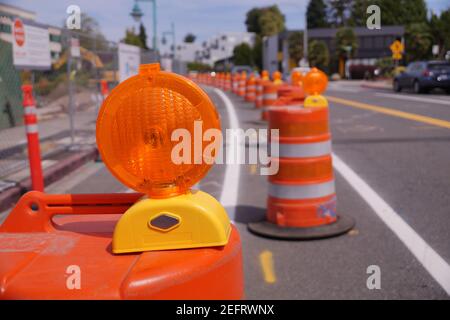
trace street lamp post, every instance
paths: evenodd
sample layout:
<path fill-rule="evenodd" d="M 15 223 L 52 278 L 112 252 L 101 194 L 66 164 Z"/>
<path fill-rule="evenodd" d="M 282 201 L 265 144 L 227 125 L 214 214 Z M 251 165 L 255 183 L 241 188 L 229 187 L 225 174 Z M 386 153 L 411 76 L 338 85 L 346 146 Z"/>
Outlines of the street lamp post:
<path fill-rule="evenodd" d="M 162 40 L 163 44 L 166 42 L 165 37 L 167 35 L 171 35 L 172 37 L 172 53 L 173 57 L 171 58 L 175 59 L 176 47 L 175 49 L 176 44 L 175 39 L 175 27 L 173 21 L 171 24 L 171 30 L 169 31 L 164 31 L 163 34 L 163 38 Z"/>
<path fill-rule="evenodd" d="M 130 14 L 135 20 L 136 21 L 140 21 L 143 15 L 143 13 L 138 4 L 139 1 L 144 2 L 152 2 L 153 6 L 153 47 L 154 51 L 157 51 L 157 17 L 156 0 L 135 0 L 135 3 L 132 10 Z"/>

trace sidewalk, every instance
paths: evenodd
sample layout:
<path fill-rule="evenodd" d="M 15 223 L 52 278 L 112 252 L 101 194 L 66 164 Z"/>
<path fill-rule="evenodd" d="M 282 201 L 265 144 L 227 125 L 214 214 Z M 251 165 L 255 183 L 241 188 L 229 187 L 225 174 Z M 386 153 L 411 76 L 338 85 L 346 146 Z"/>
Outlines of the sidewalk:
<path fill-rule="evenodd" d="M 382 80 L 368 81 L 362 81 L 361 83 L 361 87 L 373 89 L 379 89 L 388 90 L 392 90 L 392 80 L 390 79 L 386 80 Z"/>
<path fill-rule="evenodd" d="M 95 143 L 95 134 L 96 108 L 94 102 L 89 107 L 76 111 L 74 118 L 74 144 L 71 143 L 70 130 L 70 119 L 66 112 L 54 112 L 54 107 L 48 112 L 44 112 L 45 116 L 43 121 L 38 121 L 42 166 L 46 185 L 60 178 L 89 160 L 95 159 L 97 154 Z M 0 131 L 0 212 L 13 204 L 20 196 L 31 188 L 27 150 L 26 132 L 24 125 L 11 128 Z M 47 108 L 41 108 L 41 114 Z"/>

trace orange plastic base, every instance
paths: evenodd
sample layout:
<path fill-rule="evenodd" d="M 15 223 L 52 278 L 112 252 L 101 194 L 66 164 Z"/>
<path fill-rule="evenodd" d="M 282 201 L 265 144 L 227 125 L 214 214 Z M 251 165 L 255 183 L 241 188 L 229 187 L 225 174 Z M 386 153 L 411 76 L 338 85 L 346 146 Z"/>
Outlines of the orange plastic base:
<path fill-rule="evenodd" d="M 157 251 L 122 255 L 114 255 L 111 251 L 111 239 L 115 224 L 125 210 L 143 195 L 136 194 L 74 195 L 48 195 L 37 192 L 30 192 L 23 196 L 0 229 L 0 299 L 239 299 L 243 298 L 243 278 L 240 237 L 234 226 L 227 246 L 220 247 L 179 250 Z M 70 288 L 70 282 L 73 277 L 71 266 L 79 267 L 80 288 Z M 34 212 L 31 207 L 39 208 Z"/>
<path fill-rule="evenodd" d="M 299 200 L 278 199 L 268 196 L 267 216 L 267 220 L 272 223 L 282 226 L 297 227 L 311 227 L 329 224 L 337 220 L 336 209 L 336 198 L 334 194 L 326 197 L 313 199 Z"/>

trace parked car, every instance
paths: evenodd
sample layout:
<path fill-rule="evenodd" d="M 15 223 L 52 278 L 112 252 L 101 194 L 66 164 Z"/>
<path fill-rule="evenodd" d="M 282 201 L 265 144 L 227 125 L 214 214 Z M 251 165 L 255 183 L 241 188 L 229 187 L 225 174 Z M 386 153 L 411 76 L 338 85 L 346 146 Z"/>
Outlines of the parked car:
<path fill-rule="evenodd" d="M 435 88 L 442 88 L 448 93 L 450 93 L 450 62 L 444 61 L 421 61 L 417 62 L 413 62 L 409 64 L 405 71 L 394 77 L 393 86 L 394 91 L 399 92 L 405 88 L 412 88 L 415 93 L 425 93 Z"/>

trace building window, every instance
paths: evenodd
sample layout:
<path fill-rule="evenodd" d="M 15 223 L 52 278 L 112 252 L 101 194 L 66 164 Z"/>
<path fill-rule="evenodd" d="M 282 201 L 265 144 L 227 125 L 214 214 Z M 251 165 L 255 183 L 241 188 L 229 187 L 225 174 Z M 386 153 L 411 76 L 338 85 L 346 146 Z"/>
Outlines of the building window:
<path fill-rule="evenodd" d="M 12 33 L 11 25 L 7 24 L 0 24 L 0 32 L 7 33 L 9 34 Z"/>
<path fill-rule="evenodd" d="M 61 36 L 59 35 L 50 34 L 50 41 L 53 42 L 60 42 L 61 40 Z"/>

